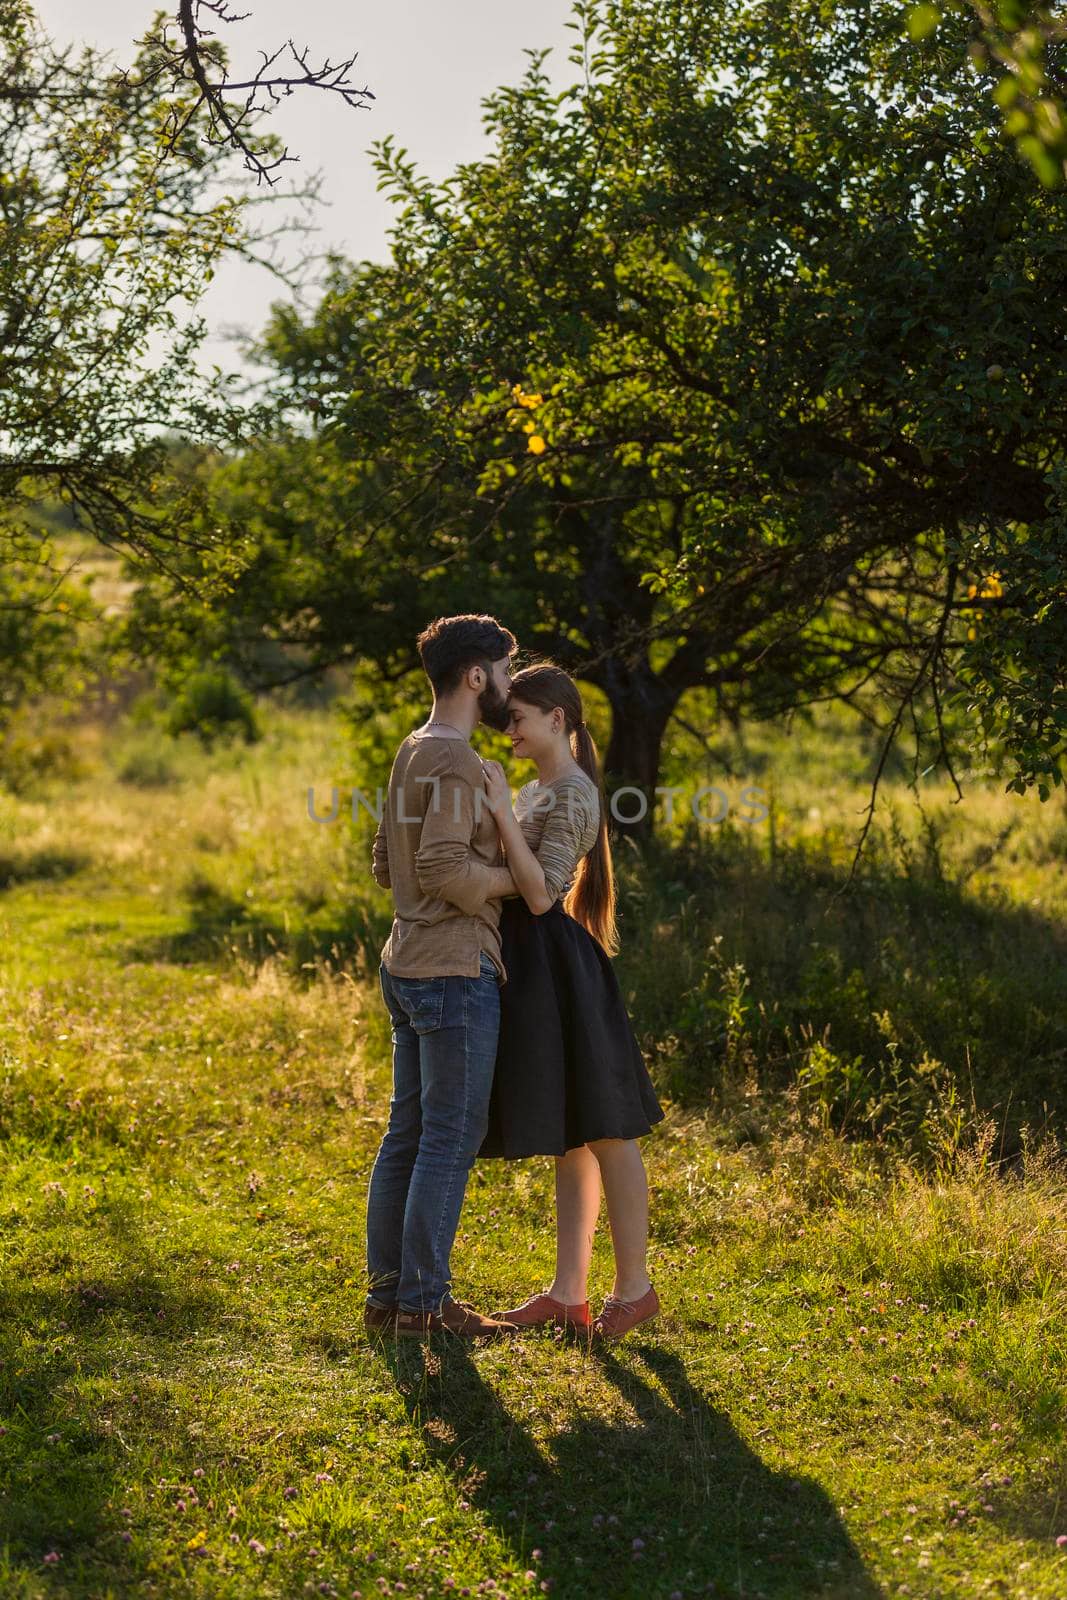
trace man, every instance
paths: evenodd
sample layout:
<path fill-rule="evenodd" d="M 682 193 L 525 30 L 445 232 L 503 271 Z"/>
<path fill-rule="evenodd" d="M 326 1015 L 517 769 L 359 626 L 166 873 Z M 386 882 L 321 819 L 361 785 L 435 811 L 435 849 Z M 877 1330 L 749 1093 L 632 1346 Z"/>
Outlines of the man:
<path fill-rule="evenodd" d="M 368 1294 L 364 1319 L 369 1333 L 415 1337 L 442 1330 L 467 1338 L 504 1336 L 516 1331 L 512 1325 L 483 1315 L 450 1295 L 450 1257 L 471 1167 L 486 1131 L 500 1020 L 500 985 L 506 981 L 498 930 L 501 896 L 518 892 L 501 856 L 498 828 L 486 801 L 482 763 L 468 741 L 479 720 L 502 731 L 506 727 L 510 661 L 518 646 L 513 635 L 490 615 L 464 615 L 434 620 L 417 639 L 420 656 L 434 693 L 430 717 L 403 741 L 394 760 L 372 855 L 372 873 L 380 886 L 392 888 L 396 914 L 381 956 L 379 983 L 393 1022 L 393 1091 L 388 1125 L 372 1170 L 367 1203 Z"/>

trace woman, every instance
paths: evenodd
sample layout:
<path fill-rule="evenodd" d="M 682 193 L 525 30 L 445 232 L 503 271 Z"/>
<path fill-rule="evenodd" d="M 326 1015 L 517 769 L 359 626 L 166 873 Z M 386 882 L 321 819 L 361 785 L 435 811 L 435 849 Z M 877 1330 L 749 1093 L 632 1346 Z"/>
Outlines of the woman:
<path fill-rule="evenodd" d="M 648 1189 L 637 1139 L 664 1116 L 642 1058 L 610 959 L 617 949 L 614 882 L 598 758 L 575 683 L 564 670 L 544 662 L 519 671 L 511 680 L 508 730 L 515 754 L 536 763 L 538 776 L 519 791 L 513 811 L 507 778 L 498 762 L 485 762 L 489 800 L 519 895 L 503 900 L 500 923 L 501 951 L 506 971 L 489 1127 L 479 1155 L 512 1158 L 541 1154 L 556 1156 L 557 1246 L 554 1282 L 502 1318 L 521 1326 L 557 1325 L 615 1340 L 656 1315 L 660 1304 L 647 1272 Z M 615 1284 L 595 1322 L 590 1320 L 587 1284 L 603 1183 L 615 1257 Z"/>

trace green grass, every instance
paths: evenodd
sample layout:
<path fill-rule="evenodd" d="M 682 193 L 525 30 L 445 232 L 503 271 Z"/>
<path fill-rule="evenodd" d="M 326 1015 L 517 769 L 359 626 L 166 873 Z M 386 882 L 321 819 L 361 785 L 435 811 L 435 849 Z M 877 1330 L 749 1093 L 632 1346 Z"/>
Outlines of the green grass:
<path fill-rule="evenodd" d="M 310 824 L 303 790 L 345 779 L 347 753 L 327 713 L 274 716 L 261 745 L 209 754 L 179 740 L 144 783 L 121 735 L 86 749 L 89 776 L 69 788 L 0 803 L 0 1342 L 0 1594 L 23 1597 L 448 1595 L 684 1597 L 1067 1596 L 1067 1448 L 1067 1186 L 1058 1147 L 1012 1108 L 1062 1094 L 1063 1027 L 1062 823 L 1053 810 L 984 791 L 928 855 L 896 789 L 900 836 L 883 827 L 860 900 L 821 916 L 845 870 L 851 791 L 779 772 L 775 858 L 765 829 L 662 844 L 644 865 L 620 851 L 624 947 L 618 967 L 670 1112 L 645 1143 L 653 1194 L 652 1272 L 666 1310 L 661 1323 L 602 1356 L 537 1336 L 513 1348 L 370 1347 L 361 1332 L 363 1197 L 388 1098 L 389 1036 L 374 976 L 388 906 L 366 875 L 367 830 Z M 547 1282 L 553 1269 L 549 1162 L 476 1166 L 454 1258 L 458 1292 L 492 1308 Z M 1025 819 L 1016 843 L 962 877 L 1011 816 Z M 610 1251 L 598 1239 L 594 1293 L 610 1288 Z"/>

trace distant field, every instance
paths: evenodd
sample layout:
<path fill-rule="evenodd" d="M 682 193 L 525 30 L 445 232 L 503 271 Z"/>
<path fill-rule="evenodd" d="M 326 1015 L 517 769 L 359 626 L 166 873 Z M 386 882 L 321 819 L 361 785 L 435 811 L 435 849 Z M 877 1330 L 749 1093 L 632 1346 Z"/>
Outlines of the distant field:
<path fill-rule="evenodd" d="M 837 900 L 866 798 L 872 751 L 838 718 L 701 749 L 681 736 L 667 753 L 663 783 L 763 784 L 774 811 L 766 823 L 666 829 L 645 860 L 620 844 L 622 984 L 670 1115 L 645 1143 L 653 1187 L 653 1276 L 666 1310 L 661 1324 L 601 1357 L 539 1337 L 500 1350 L 369 1349 L 361 1332 L 364 1189 L 388 1102 L 389 1036 L 375 978 L 390 907 L 367 874 L 371 823 L 314 825 L 305 792 L 387 771 L 396 725 L 367 716 L 358 752 L 332 711 L 262 710 L 263 741 L 207 751 L 126 722 L 76 733 L 82 775 L 0 800 L 0 1265 L 0 1592 L 6 1597 L 420 1595 L 655 1597 L 1067 1596 L 1067 1186 L 1062 1154 L 1067 1056 L 1067 808 L 1006 795 L 994 779 L 953 807 L 949 786 L 922 781 L 922 817 L 895 769 L 854 892 Z M 552 1256 L 549 1162 L 476 1167 L 455 1256 L 458 1292 L 491 1310 L 549 1281 Z M 598 1241 L 597 1290 L 609 1287 L 609 1251 Z"/>

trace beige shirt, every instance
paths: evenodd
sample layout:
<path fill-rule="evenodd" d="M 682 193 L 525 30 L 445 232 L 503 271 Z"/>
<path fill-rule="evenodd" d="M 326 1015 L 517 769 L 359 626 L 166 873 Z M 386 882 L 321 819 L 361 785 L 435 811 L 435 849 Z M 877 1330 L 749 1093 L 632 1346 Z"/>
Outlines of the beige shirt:
<path fill-rule="evenodd" d="M 535 779 L 522 786 L 516 797 L 514 808 L 526 843 L 537 857 L 543 872 L 548 892 L 558 899 L 566 895 L 573 882 L 578 862 L 595 844 L 599 829 L 600 810 L 598 786 L 583 773 L 568 773 L 545 784 Z"/>
<path fill-rule="evenodd" d="M 465 739 L 409 734 L 397 751 L 372 848 L 372 870 L 376 883 L 394 893 L 394 921 L 380 958 L 389 973 L 400 977 L 479 976 L 481 951 L 487 953 L 497 970 L 499 983 L 507 982 L 499 938 L 500 895 L 515 888 L 509 872 L 503 867 L 499 831 L 488 805 L 481 759 Z"/>

